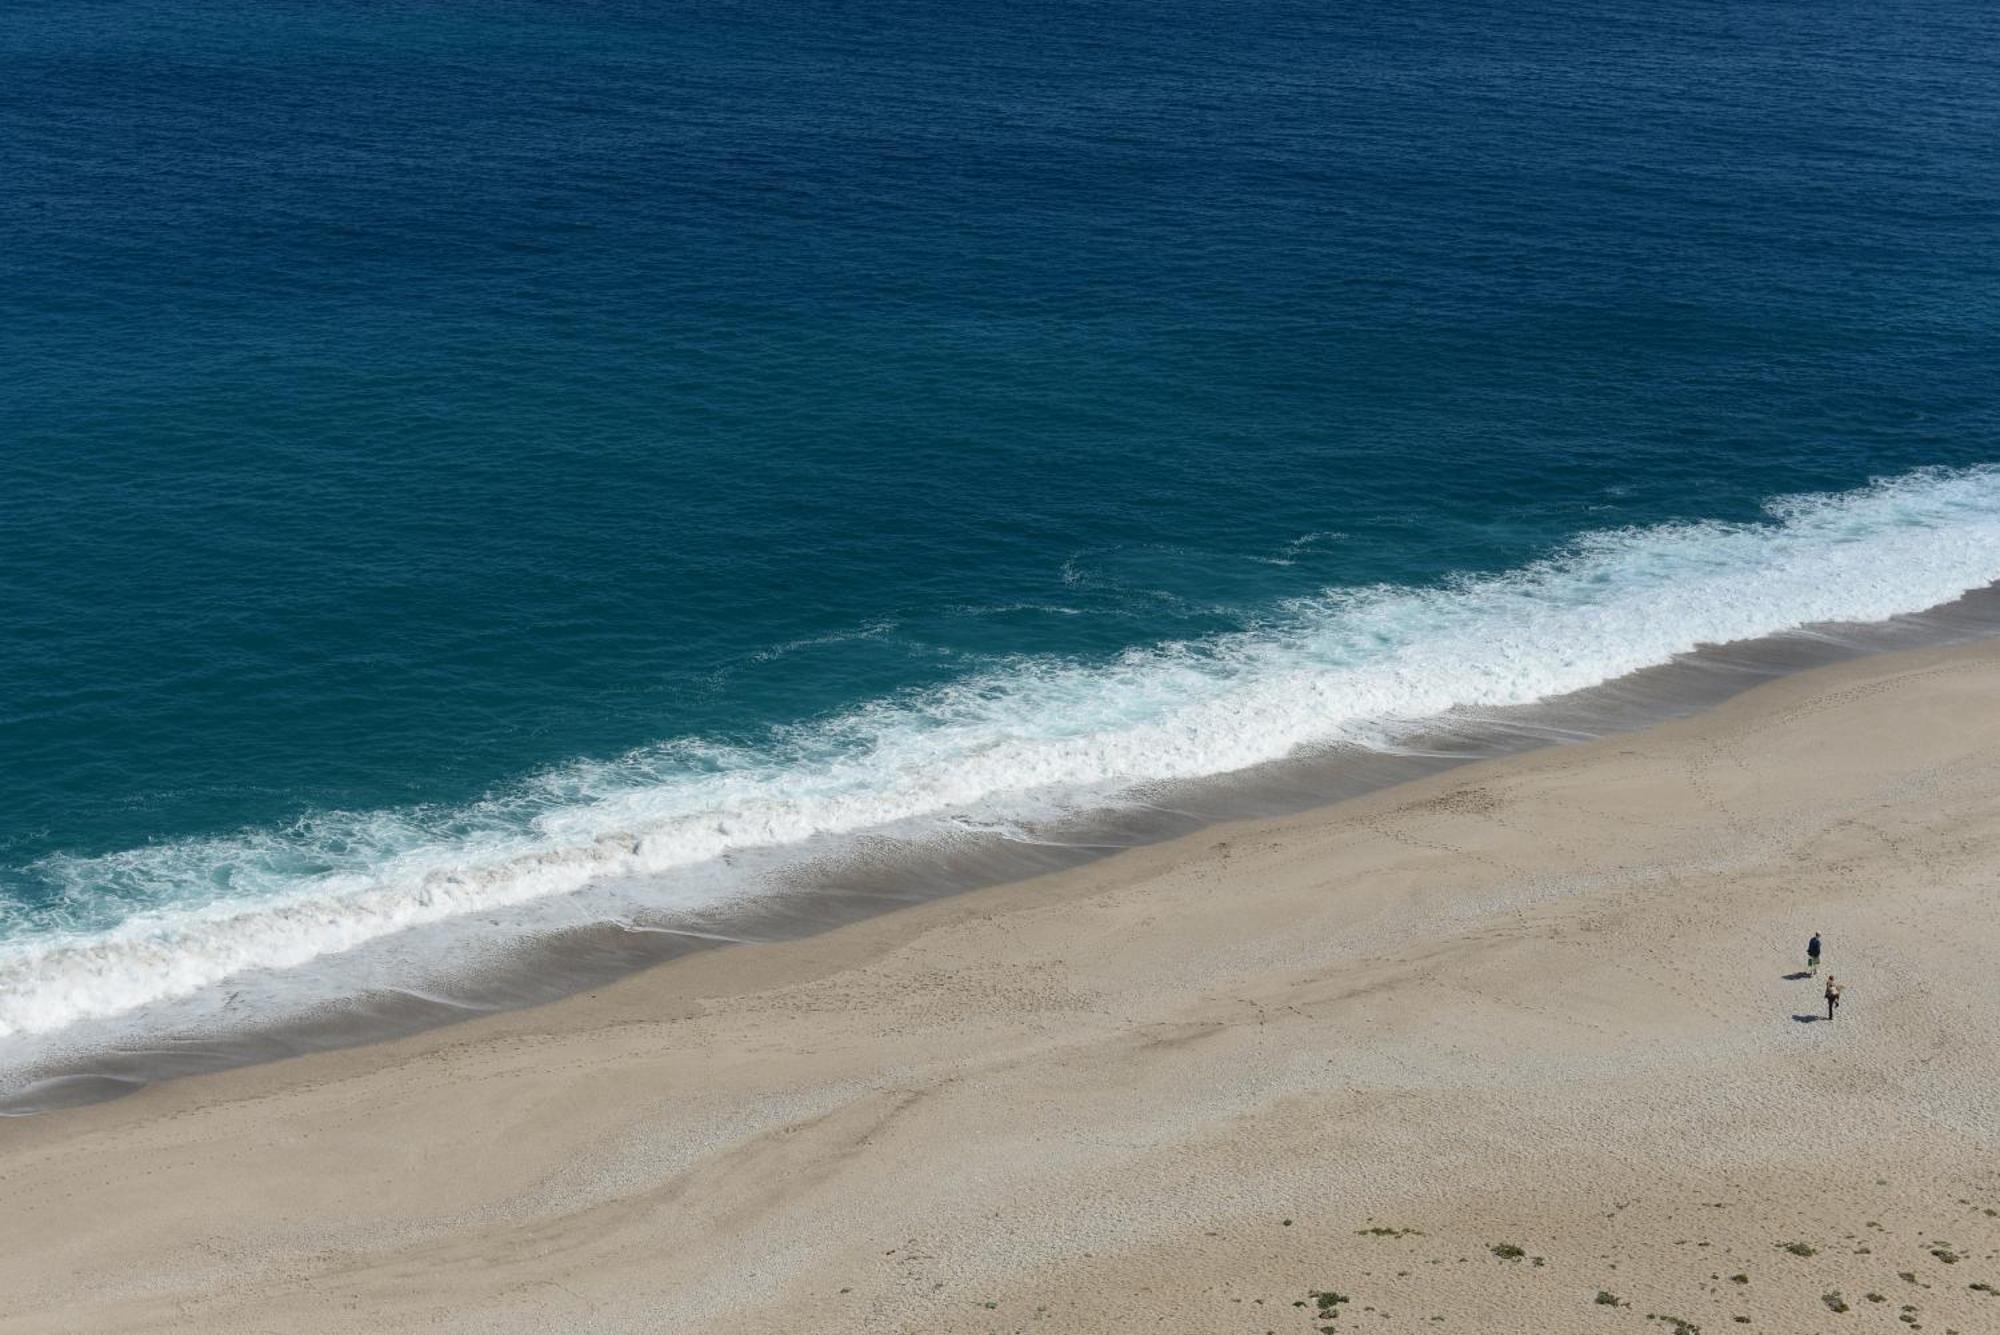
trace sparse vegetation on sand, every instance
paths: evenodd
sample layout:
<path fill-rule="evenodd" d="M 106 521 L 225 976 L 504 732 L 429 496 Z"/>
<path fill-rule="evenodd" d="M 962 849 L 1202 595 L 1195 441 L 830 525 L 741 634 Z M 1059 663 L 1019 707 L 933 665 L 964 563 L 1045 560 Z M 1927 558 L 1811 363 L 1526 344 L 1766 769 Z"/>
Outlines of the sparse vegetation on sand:
<path fill-rule="evenodd" d="M 1339 1307 L 1344 1304 L 1350 1304 L 1353 1300 L 1347 1295 L 1330 1289 L 1310 1291 L 1308 1295 L 1315 1312 L 1315 1318 L 1319 1323 L 1316 1328 L 1321 1335 L 1335 1335 L 1337 1327 L 1333 1322 L 1340 1316 Z"/>
<path fill-rule="evenodd" d="M 1608 1286 L 1578 1290 L 1573 1279 L 1584 1265 L 1600 1267 L 1598 1279 L 1622 1284 L 1625 1274 L 1638 1268 L 1648 1290 L 1670 1277 L 1681 1313 L 1704 1310 L 1694 1304 L 1715 1304 L 1698 1319 L 1670 1312 L 1644 1312 L 1645 1320 L 1664 1335 L 1702 1335 L 1704 1321 L 1712 1328 L 1790 1329 L 1809 1309 L 1845 1319 L 1878 1307 L 1895 1313 L 1903 1328 L 1943 1335 L 1970 1335 L 1969 1323 L 1950 1307 L 2000 1297 L 2000 1278 L 1939 1287 L 1958 1294 L 1921 1309 L 1913 1301 L 1900 1304 L 1882 1291 L 1888 1273 L 1921 1290 L 1933 1289 L 1916 1270 L 1875 1270 L 1926 1255 L 1940 1264 L 1955 1265 L 2000 1256 L 2000 1232 L 1989 1238 L 1984 1220 L 1954 1243 L 1927 1234 L 1924 1215 L 1889 1222 L 1867 1220 L 1868 1233 L 1824 1234 L 1828 1241 L 1768 1241 L 1777 1228 L 1750 1235 L 1701 1237 L 1672 1207 L 1662 1211 L 1664 1219 L 1680 1221 L 1670 1232 L 1632 1218 L 1633 1202 L 1615 1202 L 1607 1218 L 1620 1218 L 1673 1245 L 1635 1254 L 1632 1236 L 1605 1235 L 1590 1257 L 1555 1249 L 1554 1257 L 1533 1256 L 1525 1246 L 1508 1240 L 1482 1244 L 1490 1257 L 1517 1267 L 1504 1282 L 1531 1288 L 1510 1292 L 1510 1301 L 1524 1300 L 1543 1312 L 1549 1330 L 1594 1329 L 1606 1335 L 1635 1334 L 1636 1301 Z M 1477 1260 L 1478 1247 L 1444 1229 L 1442 1238 L 1413 1227 L 1369 1222 L 1350 1233 L 1368 1244 L 1332 1237 L 1333 1246 L 1351 1248 L 1343 1263 L 1354 1267 L 1355 1296 L 1322 1287 L 1296 1303 L 1314 1335 L 1353 1335 L 1390 1316 L 1390 1312 L 1444 1293 L 1398 1283 L 1426 1273 L 1420 1266 L 1463 1267 Z M 1721 1262 L 1765 1245 L 1797 1259 L 1758 1276 L 1756 1286 L 1748 1269 L 1729 1271 Z M 1587 1327 L 1580 1316 L 1566 1321 L 1546 1316 L 1566 1303 L 1599 1310 L 1599 1319 Z M 1570 1275 L 1571 1279 L 1544 1289 L 1535 1277 L 1546 1262 L 1552 1275 Z M 1452 1317 L 1404 1312 L 1404 1319 L 1449 1326 Z M 1821 1334 L 1858 1327 L 1832 1324 L 1819 1317 Z M 1674 1261 L 1713 1258 L 1700 1269 Z M 1857 1235 L 1877 1242 L 1873 1249 L 1856 1247 Z M 1308 1227 L 1301 1242 L 1323 1243 Z M 1380 1269 L 1369 1269 L 1384 1255 L 1395 1258 Z"/>

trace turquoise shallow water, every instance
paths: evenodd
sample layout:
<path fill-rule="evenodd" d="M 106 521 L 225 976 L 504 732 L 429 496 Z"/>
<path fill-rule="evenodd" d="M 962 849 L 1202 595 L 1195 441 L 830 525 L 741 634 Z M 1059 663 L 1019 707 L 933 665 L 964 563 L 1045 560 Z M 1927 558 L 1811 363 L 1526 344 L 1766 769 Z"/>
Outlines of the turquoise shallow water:
<path fill-rule="evenodd" d="M 943 6 L 309 3 L 22 1 L 0 13 L 0 353 L 0 1037 L 133 1012 L 257 970 L 308 965 L 414 925 L 496 913 L 637 875 L 665 894 L 717 893 L 719 858 L 866 834 L 1004 830 L 1334 741 L 1383 742 L 1406 719 L 1572 690 L 1711 641 L 1920 609 L 2000 575 L 1995 237 L 2000 226 L 2000 20 L 1975 3 L 1560 4 L 1349 7 L 1286 3 Z"/>

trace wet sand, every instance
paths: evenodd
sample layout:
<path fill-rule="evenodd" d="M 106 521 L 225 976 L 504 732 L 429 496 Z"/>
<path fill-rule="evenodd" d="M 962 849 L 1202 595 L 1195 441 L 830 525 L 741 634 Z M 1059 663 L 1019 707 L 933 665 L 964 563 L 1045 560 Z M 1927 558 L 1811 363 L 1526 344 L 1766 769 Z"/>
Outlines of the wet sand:
<path fill-rule="evenodd" d="M 707 951 L 569 999 L 366 1047 L 171 1081 L 115 1102 L 0 1123 L 0 1331 L 312 1330 L 1481 1331 L 2000 1329 L 2000 1245 L 2000 990 L 1990 973 L 2000 939 L 2000 646 L 1891 653 L 1790 676 L 1652 730 L 1465 766 L 1319 811 L 1229 824 L 1042 877 L 915 906 L 800 940 Z M 1816 929 L 1848 1003 L 1828 1024 L 1815 980 L 1790 978 Z"/>
<path fill-rule="evenodd" d="M 884 830 L 823 846 L 754 850 L 668 878 L 621 880 L 487 914 L 458 917 L 393 935 L 288 971 L 251 970 L 219 986 L 129 1013 L 0 1042 L 0 1117 L 30 1114 L 123 1096 L 157 1081 L 397 1038 L 493 1012 L 542 1005 L 720 945 L 791 941 L 944 897 L 1041 876 L 1232 821 L 1297 815 L 1471 763 L 1638 730 L 1700 711 L 1775 678 L 1882 653 L 2000 639 L 2000 586 L 1987 586 L 1924 612 L 1868 623 L 1825 623 L 1761 639 L 1698 647 L 1670 661 L 1570 694 L 1523 706 L 1464 711 L 1386 728 L 1376 745 L 1327 747 L 1240 772 L 1154 786 L 1018 836 L 958 829 L 943 841 L 919 831 Z"/>

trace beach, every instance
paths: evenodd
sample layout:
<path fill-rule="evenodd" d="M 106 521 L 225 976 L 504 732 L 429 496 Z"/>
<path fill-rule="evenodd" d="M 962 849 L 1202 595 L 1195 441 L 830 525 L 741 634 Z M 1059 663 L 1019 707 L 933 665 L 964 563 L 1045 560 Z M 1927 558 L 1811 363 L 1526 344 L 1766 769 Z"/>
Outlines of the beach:
<path fill-rule="evenodd" d="M 1894 653 L 1797 674 L 1649 731 L 1480 763 L 1300 816 L 1227 825 L 1038 879 L 941 900 L 798 941 L 710 950 L 565 1001 L 365 1047 L 163 1083 L 119 1101 L 0 1122 L 0 1331 L 1311 1331 L 1995 1330 L 2000 1322 L 2000 1055 L 1993 861 L 2000 835 L 2000 645 Z M 1828 942 L 1821 978 L 1796 977 L 1813 931 Z M 1824 1019 L 1825 974 L 1846 987 L 1838 1019 Z"/>
<path fill-rule="evenodd" d="M 2000 1009 L 1990 871 L 2000 829 L 2000 283 L 1993 282 L 2000 8 L 1944 4 L 1900 24 L 1850 5 L 1543 0 L 1502 8 L 1116 0 L 1096 5 L 273 4 L 32 0 L 0 8 L 0 143 L 9 145 L 0 534 L 0 1332 L 900 1332 L 2000 1332 Z"/>

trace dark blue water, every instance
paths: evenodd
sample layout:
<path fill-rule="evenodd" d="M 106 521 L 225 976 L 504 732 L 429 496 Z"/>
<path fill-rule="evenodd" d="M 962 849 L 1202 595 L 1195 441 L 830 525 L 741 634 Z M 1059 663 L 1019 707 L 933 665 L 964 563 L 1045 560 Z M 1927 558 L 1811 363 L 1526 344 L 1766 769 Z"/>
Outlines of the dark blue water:
<path fill-rule="evenodd" d="M 1704 640 L 1920 608 L 2000 572 L 2000 316 L 2000 16 L 1969 3 L 1074 4 L 944 5 L 13 0 L 0 27 L 0 945 L 0 1034 L 131 1007 L 249 968 L 302 962 L 404 922 L 562 893 L 604 872 L 665 875 L 730 851 L 921 817 L 965 821 L 1235 766 L 1447 704 L 1506 702 L 1603 678 Z M 199 962 L 137 979 L 119 941 Z M 272 927 L 273 905 L 352 933 Z"/>

